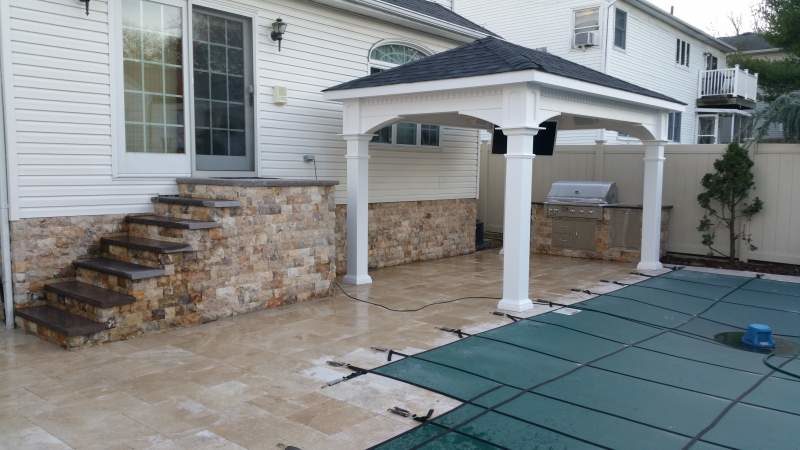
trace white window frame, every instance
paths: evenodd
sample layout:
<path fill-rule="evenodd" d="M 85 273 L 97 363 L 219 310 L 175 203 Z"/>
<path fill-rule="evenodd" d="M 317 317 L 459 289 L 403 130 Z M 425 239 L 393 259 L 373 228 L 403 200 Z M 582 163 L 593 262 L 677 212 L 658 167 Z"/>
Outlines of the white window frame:
<path fill-rule="evenodd" d="M 395 148 L 427 150 L 440 150 L 442 141 L 442 126 L 435 124 L 430 124 L 416 123 L 416 135 L 415 144 L 401 144 L 397 143 L 397 123 L 390 125 L 392 128 L 390 143 L 378 142 L 370 142 L 371 147 L 388 149 Z M 372 59 L 373 50 L 380 47 L 388 45 L 400 45 L 412 48 L 428 56 L 434 53 L 419 44 L 408 42 L 391 40 L 393 41 L 381 41 L 370 48 L 368 55 L 368 64 L 367 73 L 371 74 L 372 68 L 378 68 L 382 70 L 387 70 L 398 66 L 397 65 L 383 61 Z M 438 145 L 422 145 L 422 125 L 433 125 L 439 127 L 439 134 Z M 411 122 L 401 121 L 398 123 L 415 123 Z"/>
<path fill-rule="evenodd" d="M 192 17 L 192 10 L 195 5 L 200 7 L 236 15 L 250 19 L 251 23 L 251 34 L 250 39 L 252 67 L 253 72 L 252 77 L 253 90 L 252 95 L 254 103 L 253 108 L 253 145 L 254 171 L 201 171 L 197 169 L 197 165 L 195 149 L 195 110 L 193 64 L 193 48 L 190 48 L 189 61 L 189 91 L 191 95 L 190 115 L 191 125 L 190 133 L 192 150 L 191 155 L 192 159 L 191 164 L 192 175 L 200 177 L 228 177 L 253 175 L 254 176 L 261 176 L 261 170 L 259 150 L 259 107 L 258 103 L 259 95 L 258 69 L 259 41 L 258 33 L 261 26 L 257 8 L 235 7 L 222 4 L 218 1 L 208 0 L 187 0 L 188 4 L 189 26 L 189 32 L 193 40 Z"/>
<path fill-rule="evenodd" d="M 691 66 L 691 43 L 677 36 L 675 43 L 675 63 L 677 67 L 689 69 Z"/>
<path fill-rule="evenodd" d="M 668 137 L 669 141 L 676 143 L 681 143 L 683 136 L 682 123 L 682 119 L 683 113 L 679 112 L 670 112 L 669 116 L 672 122 L 672 126 L 668 131 L 668 135 L 670 134 L 673 136 L 670 138 Z M 675 120 L 679 118 L 681 120 Z M 675 138 L 677 134 L 677 140 Z"/>
<path fill-rule="evenodd" d="M 148 0 L 154 2 L 181 8 L 183 23 L 182 56 L 184 91 L 184 139 L 186 151 L 182 154 L 126 153 L 125 128 L 122 17 L 122 0 L 109 0 L 108 5 L 110 28 L 110 34 L 112 142 L 112 178 L 170 178 L 211 174 L 215 176 L 241 176 L 245 174 L 260 175 L 258 126 L 259 120 L 259 105 L 254 105 L 253 120 L 254 172 L 227 172 L 223 171 L 203 172 L 196 170 L 194 135 L 194 91 L 192 33 L 192 7 L 198 6 L 247 17 L 251 20 L 251 46 L 253 66 L 253 97 L 255 102 L 259 98 L 258 61 L 260 20 L 256 9 L 235 8 L 221 5 L 216 2 L 205 0 Z"/>
<path fill-rule="evenodd" d="M 713 142 L 709 144 L 717 144 L 718 140 L 719 115 L 715 113 L 710 114 L 698 114 L 697 118 L 696 129 L 697 130 L 696 137 L 696 143 L 700 144 L 701 137 L 714 137 Z M 702 118 L 714 118 L 714 128 L 713 126 L 714 134 L 712 135 L 701 135 L 700 132 L 701 131 L 700 122 Z"/>
<path fill-rule="evenodd" d="M 629 13 L 625 10 L 615 6 L 614 20 L 613 37 L 613 45 L 615 49 L 623 51 L 627 50 L 628 25 L 629 21 Z M 625 22 L 624 39 L 621 47 L 618 45 L 616 39 L 616 33 L 618 24 L 617 21 L 617 16 L 618 12 L 624 14 L 625 18 Z"/>
<path fill-rule="evenodd" d="M 397 147 L 436 150 L 440 149 L 442 145 L 442 126 L 435 124 L 427 124 L 402 121 L 391 125 L 392 130 L 390 143 L 380 142 L 371 142 L 369 146 L 375 146 L 378 148 L 395 148 Z M 415 144 L 403 144 L 397 143 L 397 127 L 398 123 L 414 123 L 416 126 L 416 135 Z M 433 125 L 439 127 L 439 134 L 438 145 L 422 145 L 422 125 Z"/>
<path fill-rule="evenodd" d="M 588 5 L 574 8 L 571 10 L 570 29 L 570 47 L 574 50 L 584 50 L 578 48 L 575 43 L 576 34 L 580 32 L 594 32 L 598 41 L 601 39 L 601 34 L 602 12 L 600 5 L 595 4 L 593 5 Z M 576 23 L 576 17 L 577 13 L 590 10 L 597 10 L 597 22 L 596 29 L 589 29 L 594 27 L 581 27 L 579 32 Z M 596 42 L 595 46 L 600 47 L 600 42 Z"/>
<path fill-rule="evenodd" d="M 190 100 L 188 87 L 191 78 L 187 69 L 191 62 L 189 56 L 189 20 L 188 13 L 191 6 L 184 0 L 148 0 L 152 2 L 182 8 L 182 59 L 184 90 L 184 140 L 185 152 L 181 154 L 126 152 L 125 129 L 123 50 L 122 0 L 109 0 L 109 13 L 111 24 L 110 33 L 112 124 L 112 176 L 117 177 L 149 178 L 156 177 L 167 177 L 171 178 L 191 175 L 193 147 L 190 140 L 193 130 L 190 126 Z"/>

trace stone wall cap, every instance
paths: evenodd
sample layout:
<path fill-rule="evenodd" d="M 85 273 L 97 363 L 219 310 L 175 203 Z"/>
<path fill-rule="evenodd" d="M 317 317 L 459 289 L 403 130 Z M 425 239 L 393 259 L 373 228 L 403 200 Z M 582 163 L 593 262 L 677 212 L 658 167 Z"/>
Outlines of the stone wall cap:
<path fill-rule="evenodd" d="M 193 177 L 189 178 L 179 178 L 175 181 L 179 184 L 206 185 L 223 186 L 256 187 L 302 187 L 325 186 L 334 186 L 340 183 L 336 180 L 315 180 L 293 179 L 267 178 L 250 177 L 244 178 L 224 178 L 226 177 L 212 178 Z"/>

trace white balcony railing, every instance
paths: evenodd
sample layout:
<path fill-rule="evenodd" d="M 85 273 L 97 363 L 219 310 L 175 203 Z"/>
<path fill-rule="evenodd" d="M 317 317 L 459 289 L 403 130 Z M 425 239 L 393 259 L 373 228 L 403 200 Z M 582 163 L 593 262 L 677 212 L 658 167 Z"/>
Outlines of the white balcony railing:
<path fill-rule="evenodd" d="M 742 70 L 738 64 L 733 68 L 701 71 L 699 78 L 699 94 L 700 98 L 721 96 L 738 97 L 753 101 L 757 101 L 758 85 L 758 74 L 752 74 L 747 69 Z"/>

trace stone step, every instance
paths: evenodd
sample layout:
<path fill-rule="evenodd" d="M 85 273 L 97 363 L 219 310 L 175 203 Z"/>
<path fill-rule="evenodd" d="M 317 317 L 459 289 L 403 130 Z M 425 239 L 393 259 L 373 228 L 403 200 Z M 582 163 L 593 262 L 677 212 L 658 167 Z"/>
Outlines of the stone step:
<path fill-rule="evenodd" d="M 44 290 L 82 302 L 98 308 L 107 309 L 134 303 L 137 300 L 132 296 L 126 295 L 75 280 L 46 284 Z"/>
<path fill-rule="evenodd" d="M 47 306 L 34 307 L 21 309 L 16 310 L 16 315 L 21 318 L 51 330 L 67 337 L 83 336 L 87 336 L 104 331 L 107 329 L 105 324 L 98 323 L 53 307 Z"/>
<path fill-rule="evenodd" d="M 124 235 L 125 236 L 119 236 L 105 237 L 101 238 L 101 243 L 105 245 L 111 245 L 136 250 L 147 251 L 159 254 L 170 254 L 192 252 L 193 248 L 189 244 L 155 240 L 151 239 Z"/>
<path fill-rule="evenodd" d="M 153 202 L 158 203 L 174 205 L 213 208 L 237 208 L 241 206 L 240 202 L 236 200 L 205 199 L 200 198 L 173 196 L 158 196 L 152 198 Z"/>
<path fill-rule="evenodd" d="M 166 275 L 165 269 L 151 267 L 105 258 L 93 258 L 95 259 L 78 260 L 73 263 L 76 267 L 117 276 L 131 280 L 140 280 L 159 277 Z"/>
<path fill-rule="evenodd" d="M 168 228 L 191 230 L 197 230 L 218 228 L 222 225 L 217 222 L 196 220 L 153 215 L 133 215 L 125 217 L 128 223 L 158 226 Z"/>

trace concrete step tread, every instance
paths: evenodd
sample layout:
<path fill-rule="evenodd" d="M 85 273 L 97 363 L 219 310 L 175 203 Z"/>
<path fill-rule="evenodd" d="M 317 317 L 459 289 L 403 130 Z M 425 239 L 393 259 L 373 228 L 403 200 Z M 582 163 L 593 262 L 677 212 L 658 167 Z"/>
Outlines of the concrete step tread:
<path fill-rule="evenodd" d="M 47 284 L 44 289 L 49 292 L 68 297 L 93 306 L 104 309 L 131 304 L 137 300 L 134 297 L 85 283 L 75 280 L 66 281 Z"/>
<path fill-rule="evenodd" d="M 99 323 L 67 312 L 50 306 L 40 306 L 28 308 L 18 309 L 15 314 L 24 319 L 45 327 L 64 335 L 68 337 L 79 336 L 86 336 L 106 330 L 105 324 Z"/>
<path fill-rule="evenodd" d="M 213 208 L 237 208 L 241 206 L 240 202 L 237 200 L 211 199 L 189 197 L 173 196 L 157 196 L 152 199 L 155 203 L 171 204 L 175 205 L 190 206 Z"/>
<path fill-rule="evenodd" d="M 85 260 L 78 260 L 73 263 L 77 267 L 92 270 L 117 276 L 133 280 L 139 280 L 158 277 L 166 275 L 166 271 L 162 268 L 155 268 L 122 261 L 105 258 L 94 258 Z"/>
<path fill-rule="evenodd" d="M 193 230 L 197 230 L 219 228 L 222 224 L 212 221 L 205 221 L 189 219 L 175 218 L 166 216 L 148 215 L 135 215 L 127 216 L 126 221 L 129 223 L 159 226 L 167 228 Z"/>
<path fill-rule="evenodd" d="M 149 251 L 161 254 L 169 254 L 190 252 L 194 250 L 189 244 L 165 241 L 162 241 L 139 237 L 124 235 L 118 236 L 110 236 L 101 238 L 101 242 L 105 245 L 113 245 L 131 249 Z"/>

